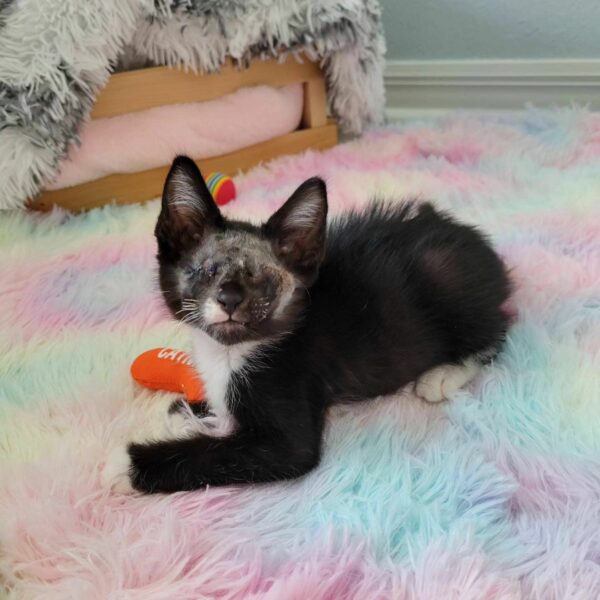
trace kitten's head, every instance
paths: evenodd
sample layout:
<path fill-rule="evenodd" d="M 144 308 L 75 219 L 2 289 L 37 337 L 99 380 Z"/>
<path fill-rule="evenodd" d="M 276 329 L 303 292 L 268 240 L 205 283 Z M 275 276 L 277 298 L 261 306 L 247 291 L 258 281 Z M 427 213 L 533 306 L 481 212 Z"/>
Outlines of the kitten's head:
<path fill-rule="evenodd" d="M 278 211 L 262 226 L 228 220 L 222 216 L 194 162 L 186 157 L 177 157 L 166 179 L 162 200 L 162 208 L 155 230 L 157 240 L 160 283 L 164 299 L 175 317 L 203 330 L 220 342 L 227 345 L 269 337 L 290 330 L 302 310 L 308 287 L 315 282 L 324 253 L 327 208 L 326 187 L 321 179 L 313 178 L 304 182 Z"/>

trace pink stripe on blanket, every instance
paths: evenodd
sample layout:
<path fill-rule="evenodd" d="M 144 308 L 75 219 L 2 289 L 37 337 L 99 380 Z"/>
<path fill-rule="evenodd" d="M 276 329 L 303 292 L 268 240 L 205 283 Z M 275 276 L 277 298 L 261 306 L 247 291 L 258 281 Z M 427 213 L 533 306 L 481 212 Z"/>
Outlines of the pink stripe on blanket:
<path fill-rule="evenodd" d="M 204 102 L 163 106 L 110 118 L 93 120 L 83 128 L 80 148 L 72 147 L 69 158 L 63 162 L 59 176 L 47 189 L 59 189 L 80 184 L 112 174 L 132 173 L 168 164 L 176 154 L 187 154 L 198 159 L 221 155 L 285 134 L 297 128 L 300 122 L 303 107 L 302 84 L 293 84 L 282 88 L 263 86 L 244 88 L 216 100 Z"/>

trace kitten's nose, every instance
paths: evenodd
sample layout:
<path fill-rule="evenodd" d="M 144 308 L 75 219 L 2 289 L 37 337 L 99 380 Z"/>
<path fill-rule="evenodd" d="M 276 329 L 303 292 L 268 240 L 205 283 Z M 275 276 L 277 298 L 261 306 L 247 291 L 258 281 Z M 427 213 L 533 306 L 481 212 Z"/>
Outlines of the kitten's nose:
<path fill-rule="evenodd" d="M 233 281 L 229 281 L 222 283 L 217 295 L 217 300 L 224 310 L 230 315 L 231 315 L 242 302 L 244 298 L 243 289 L 241 285 Z"/>

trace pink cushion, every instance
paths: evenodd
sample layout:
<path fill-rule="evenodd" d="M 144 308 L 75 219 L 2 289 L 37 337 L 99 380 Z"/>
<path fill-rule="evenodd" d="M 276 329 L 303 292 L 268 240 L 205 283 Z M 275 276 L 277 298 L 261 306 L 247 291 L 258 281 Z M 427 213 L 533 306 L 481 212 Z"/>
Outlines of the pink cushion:
<path fill-rule="evenodd" d="M 112 174 L 131 173 L 166 165 L 178 154 L 187 154 L 197 159 L 206 158 L 232 152 L 292 131 L 299 126 L 303 105 L 302 84 L 293 84 L 280 88 L 261 86 L 244 88 L 216 100 L 194 103 L 163 106 L 115 117 L 93 120 L 83 128 L 81 148 L 73 147 L 68 158 L 63 162 L 59 176 L 47 189 L 58 189 L 76 185 Z"/>

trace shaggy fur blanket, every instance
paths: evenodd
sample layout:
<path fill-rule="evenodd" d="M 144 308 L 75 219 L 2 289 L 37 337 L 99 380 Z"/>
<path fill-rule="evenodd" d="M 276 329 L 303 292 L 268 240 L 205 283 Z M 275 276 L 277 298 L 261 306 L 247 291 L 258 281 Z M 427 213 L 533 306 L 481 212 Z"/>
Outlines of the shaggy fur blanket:
<path fill-rule="evenodd" d="M 303 179 L 319 174 L 327 179 L 332 215 L 362 206 L 372 197 L 397 201 L 419 195 L 486 231 L 513 271 L 515 320 L 503 352 L 468 387 L 443 404 L 429 406 L 407 393 L 334 410 L 329 417 L 322 464 L 299 481 L 260 486 L 219 488 L 167 496 L 119 495 L 102 487 L 100 474 L 106 455 L 134 429 L 161 428 L 172 395 L 142 391 L 129 377 L 130 361 L 144 350 L 159 346 L 189 348 L 187 332 L 167 316 L 156 293 L 153 230 L 159 203 L 98 209 L 75 217 L 58 210 L 42 216 L 17 212 L 0 216 L 0 590 L 15 600 L 187 600 L 209 599 L 270 600 L 551 600 L 600 599 L 600 116 L 571 112 L 528 115 L 522 118 L 460 116 L 376 130 L 361 139 L 325 152 L 284 158 L 237 179 L 238 199 L 225 207 L 229 215 L 259 219 L 271 213 Z"/>
<path fill-rule="evenodd" d="M 81 125 L 88 115 L 96 95 L 106 82 L 113 66 L 124 56 L 129 65 L 143 63 L 178 65 L 206 71 L 218 70 L 228 55 L 242 65 L 253 57 L 267 58 L 302 52 L 310 58 L 322 61 L 327 81 L 330 107 L 344 129 L 358 133 L 368 123 L 381 120 L 383 105 L 383 81 L 382 72 L 384 45 L 378 0 L 230 0 L 226 2 L 207 0 L 0 0 L 0 208 L 19 207 L 55 177 L 60 160 L 66 156 L 70 144 L 77 143 Z"/>

